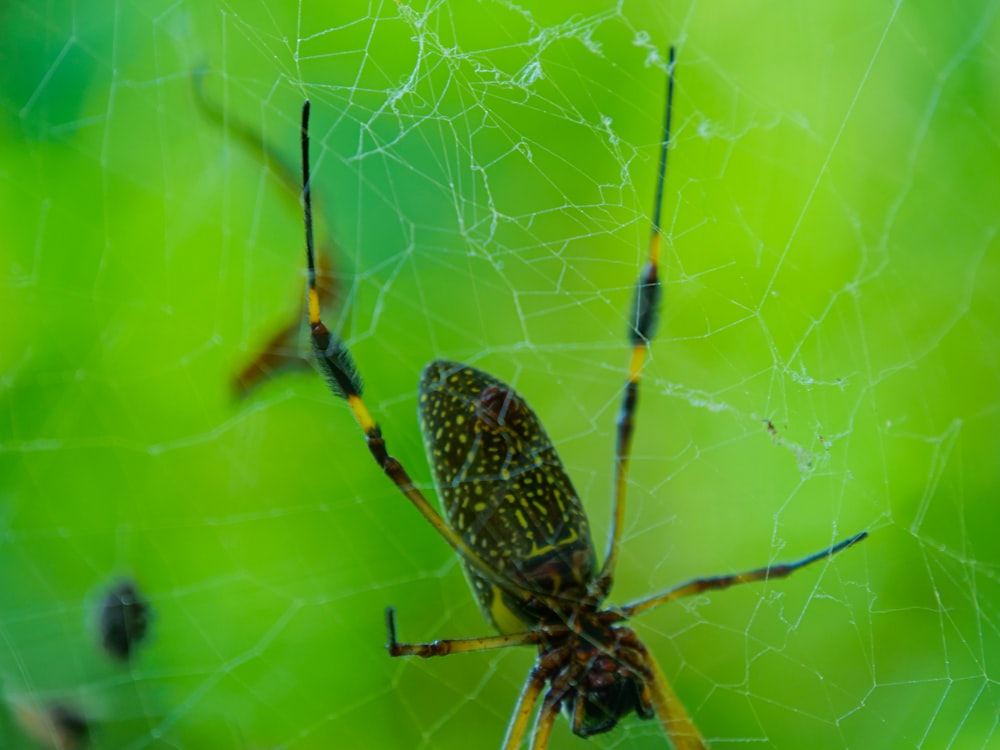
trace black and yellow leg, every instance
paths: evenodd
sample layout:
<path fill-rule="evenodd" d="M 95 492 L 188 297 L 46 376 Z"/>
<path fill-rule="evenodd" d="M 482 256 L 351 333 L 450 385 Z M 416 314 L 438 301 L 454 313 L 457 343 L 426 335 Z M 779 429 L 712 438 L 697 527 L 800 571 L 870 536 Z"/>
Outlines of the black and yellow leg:
<path fill-rule="evenodd" d="M 691 581 L 664 592 L 622 607 L 619 611 L 624 618 L 630 618 L 645 611 L 655 608 L 673 600 L 698 594 L 707 591 L 724 589 L 735 585 L 765 580 L 783 578 L 800 569 L 813 563 L 831 556 L 853 545 L 867 537 L 867 532 L 861 532 L 822 551 L 792 563 L 775 565 L 741 573 L 698 579 Z"/>
<path fill-rule="evenodd" d="M 531 595 L 527 592 L 522 593 L 508 582 L 499 580 L 495 570 L 486 563 L 444 520 L 414 483 L 401 463 L 389 454 L 379 426 L 374 420 L 361 396 L 362 382 L 348 351 L 341 341 L 328 331 L 321 321 L 312 319 L 314 309 L 319 309 L 310 290 L 310 326 L 315 358 L 332 391 L 348 402 L 355 419 L 363 432 L 370 452 L 378 465 L 421 514 L 464 560 L 474 567 L 485 577 L 513 595 L 527 599 Z"/>
<path fill-rule="evenodd" d="M 499 578 L 494 568 L 489 565 L 443 520 L 416 486 L 400 462 L 388 453 L 385 441 L 378 426 L 362 399 L 363 382 L 348 350 L 341 340 L 329 331 L 321 320 L 319 298 L 317 287 L 313 233 L 308 130 L 310 104 L 307 100 L 303 106 L 301 132 L 303 186 L 302 196 L 305 224 L 308 289 L 308 314 L 314 357 L 329 386 L 335 395 L 347 401 L 357 422 L 363 431 L 370 452 L 379 466 L 424 517 L 466 562 L 472 566 L 487 579 L 514 597 L 526 600 L 532 595 Z"/>
<path fill-rule="evenodd" d="M 604 565 L 593 586 L 594 591 L 601 599 L 611 590 L 625 516 L 628 472 L 634 421 L 638 400 L 638 388 L 650 341 L 654 334 L 658 320 L 661 292 L 659 273 L 661 254 L 661 214 L 669 145 L 674 84 L 675 50 L 671 47 L 670 52 L 663 134 L 648 258 L 636 285 L 628 336 L 632 348 L 622 402 L 617 422 L 613 513 Z"/>
<path fill-rule="evenodd" d="M 547 634 L 541 630 L 476 638 L 454 639 L 445 639 L 427 643 L 399 643 L 396 637 L 395 616 L 393 607 L 386 609 L 387 649 L 391 656 L 416 656 L 427 658 L 458 653 L 500 649 L 528 645 L 536 645 L 546 638 Z"/>

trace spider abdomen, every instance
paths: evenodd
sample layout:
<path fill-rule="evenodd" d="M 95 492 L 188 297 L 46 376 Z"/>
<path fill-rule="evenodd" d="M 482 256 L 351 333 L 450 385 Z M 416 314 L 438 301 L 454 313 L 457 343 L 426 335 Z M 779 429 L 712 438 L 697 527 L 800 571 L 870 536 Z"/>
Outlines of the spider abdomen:
<path fill-rule="evenodd" d="M 478 369 L 455 362 L 435 361 L 426 366 L 420 378 L 419 417 L 427 455 L 448 522 L 500 577 L 524 589 L 544 595 L 583 598 L 595 573 L 596 561 L 588 523 L 580 499 L 538 417 L 519 394 L 502 381 Z M 485 615 L 504 633 L 538 622 L 536 616 L 502 597 L 501 593 L 467 564 L 466 569 Z"/>

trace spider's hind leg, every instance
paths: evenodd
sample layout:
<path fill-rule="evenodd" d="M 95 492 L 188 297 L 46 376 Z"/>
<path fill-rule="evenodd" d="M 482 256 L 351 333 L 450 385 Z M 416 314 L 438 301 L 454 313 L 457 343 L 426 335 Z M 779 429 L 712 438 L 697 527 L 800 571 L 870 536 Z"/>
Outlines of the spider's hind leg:
<path fill-rule="evenodd" d="M 708 746 L 670 685 L 655 658 L 644 648 L 642 671 L 645 679 L 642 694 L 643 701 L 649 705 L 659 720 L 664 731 L 670 739 L 674 750 L 707 750 Z"/>

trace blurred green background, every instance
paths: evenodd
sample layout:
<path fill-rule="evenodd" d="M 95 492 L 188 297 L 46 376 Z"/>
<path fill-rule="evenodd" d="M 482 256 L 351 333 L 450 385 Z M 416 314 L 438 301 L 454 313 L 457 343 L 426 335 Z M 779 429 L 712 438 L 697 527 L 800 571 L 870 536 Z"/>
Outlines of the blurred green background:
<path fill-rule="evenodd" d="M 623 603 L 690 578 L 799 558 L 865 528 L 866 543 L 784 581 L 720 592 L 646 614 L 635 625 L 713 747 L 998 747 L 1000 631 L 998 464 L 1000 460 L 1000 3 L 745 2 L 503 3 L 49 2 L 0 4 L 0 734 L 0 747 L 32 747 L 11 715 L 14 708 L 66 703 L 92 719 L 95 748 L 497 747 L 533 655 L 530 651 L 391 661 L 384 652 L 383 608 L 395 604 L 404 641 L 487 633 L 454 556 L 372 465 L 349 413 L 308 370 L 275 378 L 239 401 L 229 381 L 302 303 L 301 217 L 275 166 L 196 106 L 190 73 L 204 65 L 206 97 L 295 167 L 300 102 L 312 98 L 317 210 L 335 242 L 340 292 L 326 314 L 350 342 L 391 448 L 425 487 L 430 482 L 415 418 L 415 383 L 423 362 L 439 356 L 469 361 L 515 384 L 543 417 L 589 510 L 600 550 L 608 524 L 613 429 L 626 357 L 624 334 L 631 285 L 646 249 L 662 109 L 665 47 L 679 45 L 674 143 L 667 186 L 664 315 L 643 388 L 623 554 L 613 601 Z M 95 647 L 94 604 L 110 580 L 133 575 L 156 610 L 152 638 L 131 665 L 114 664 Z M 633 718 L 585 745 L 559 720 L 551 748 L 665 748 L 659 728 Z"/>

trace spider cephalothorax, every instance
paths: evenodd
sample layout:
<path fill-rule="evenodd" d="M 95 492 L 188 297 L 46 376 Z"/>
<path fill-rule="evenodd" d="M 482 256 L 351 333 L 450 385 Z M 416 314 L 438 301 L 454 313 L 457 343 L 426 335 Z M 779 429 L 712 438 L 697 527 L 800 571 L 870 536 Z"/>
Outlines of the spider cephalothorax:
<path fill-rule="evenodd" d="M 642 673 L 648 656 L 644 647 L 631 628 L 603 625 L 597 613 L 584 615 L 578 622 L 584 628 L 562 632 L 539 646 L 539 666 L 546 671 L 549 687 L 546 700 L 558 701 L 575 734 L 585 737 L 611 730 L 620 720 L 633 711 L 643 719 L 653 718 L 655 712 Z"/>

